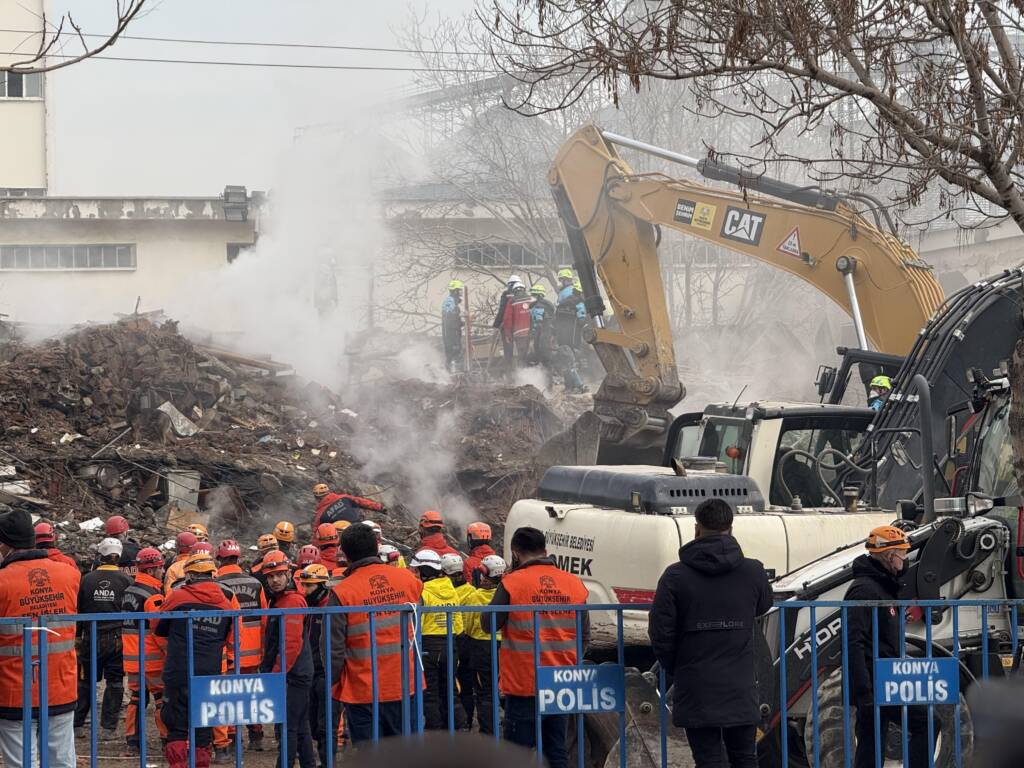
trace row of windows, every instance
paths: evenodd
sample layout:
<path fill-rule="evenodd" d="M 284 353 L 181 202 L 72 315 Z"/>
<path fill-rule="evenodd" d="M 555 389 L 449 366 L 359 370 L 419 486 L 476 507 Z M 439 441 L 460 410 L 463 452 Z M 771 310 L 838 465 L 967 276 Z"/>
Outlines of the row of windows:
<path fill-rule="evenodd" d="M 41 73 L 0 72 L 0 98 L 41 98 L 43 94 L 43 77 Z"/>
<path fill-rule="evenodd" d="M 572 261 L 567 242 L 545 243 L 540 252 L 525 244 L 500 242 L 496 243 L 474 242 L 455 245 L 455 260 L 475 266 L 496 267 L 519 266 L 555 266 Z"/>
<path fill-rule="evenodd" d="M 0 198 L 29 197 L 38 197 L 45 196 L 46 190 L 43 188 L 22 188 L 0 187 Z"/>
<path fill-rule="evenodd" d="M 0 245 L 0 270 L 76 270 L 99 269 L 136 269 L 136 247 L 132 244 L 104 244 L 102 245 L 46 245 Z"/>

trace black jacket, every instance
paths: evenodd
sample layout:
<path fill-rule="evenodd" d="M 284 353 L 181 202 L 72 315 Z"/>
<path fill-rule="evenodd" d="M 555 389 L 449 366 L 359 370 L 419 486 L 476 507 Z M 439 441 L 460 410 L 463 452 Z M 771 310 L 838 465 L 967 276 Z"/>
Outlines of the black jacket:
<path fill-rule="evenodd" d="M 674 680 L 673 723 L 681 727 L 722 727 L 753 724 L 760 720 L 755 675 L 754 642 L 755 618 L 769 610 L 773 602 L 767 575 L 760 561 L 745 558 L 736 540 L 730 535 L 714 535 L 696 539 L 679 549 L 680 562 L 669 566 L 659 580 L 649 620 L 649 634 L 655 656 Z"/>
<path fill-rule="evenodd" d="M 851 703 L 857 705 L 868 705 L 873 703 L 873 651 L 872 608 L 848 608 L 848 647 Z M 899 577 L 892 575 L 875 559 L 865 554 L 853 561 L 853 580 L 845 595 L 845 600 L 856 601 L 893 601 L 899 599 L 901 584 Z M 899 607 L 878 607 L 878 658 L 891 658 L 899 656 Z"/>
<path fill-rule="evenodd" d="M 121 612 L 124 593 L 134 581 L 115 566 L 106 565 L 98 568 L 84 575 L 80 583 L 78 599 L 78 613 L 83 614 L 112 613 Z M 122 622 L 118 621 L 97 622 L 97 631 L 121 630 Z M 78 634 L 87 638 L 89 626 L 88 622 L 78 622 Z"/>
<path fill-rule="evenodd" d="M 192 622 L 193 675 L 221 675 L 223 654 L 232 626 L 232 619 L 228 617 L 205 617 L 192 619 L 160 618 L 154 630 L 157 636 L 167 638 L 167 653 L 163 673 L 165 684 L 179 686 L 188 683 L 188 621 Z M 206 579 L 174 590 L 163 602 L 160 612 L 187 611 L 220 611 L 233 610 L 230 600 L 233 595 L 229 590 L 211 579 Z"/>

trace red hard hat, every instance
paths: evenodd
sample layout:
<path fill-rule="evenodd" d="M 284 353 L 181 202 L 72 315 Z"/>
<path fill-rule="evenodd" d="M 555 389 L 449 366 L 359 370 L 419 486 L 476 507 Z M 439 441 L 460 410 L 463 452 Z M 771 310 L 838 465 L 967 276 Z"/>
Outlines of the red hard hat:
<path fill-rule="evenodd" d="M 423 512 L 419 520 L 419 525 L 426 528 L 439 527 L 443 527 L 443 520 L 441 515 L 438 511 L 432 510 L 428 510 Z"/>
<path fill-rule="evenodd" d="M 190 549 L 190 554 L 195 554 L 204 553 L 209 554 L 212 559 L 213 553 L 213 547 L 207 542 L 198 542 Z"/>
<path fill-rule="evenodd" d="M 35 527 L 35 542 L 37 545 L 45 543 L 55 543 L 55 529 L 51 524 L 44 522 L 40 522 Z"/>
<path fill-rule="evenodd" d="M 287 556 L 279 550 L 272 550 L 265 555 L 263 559 L 261 571 L 264 575 L 288 570 L 290 566 Z"/>
<path fill-rule="evenodd" d="M 128 521 L 122 516 L 116 515 L 107 519 L 105 526 L 105 531 L 108 536 L 113 536 L 129 532 L 130 527 Z"/>
<path fill-rule="evenodd" d="M 241 557 L 241 548 L 237 541 L 229 539 L 220 542 L 216 554 L 218 558 L 237 557 Z"/>
<path fill-rule="evenodd" d="M 299 567 L 303 567 L 307 565 L 321 562 L 321 556 L 320 551 L 315 545 L 306 545 L 301 547 L 298 553 L 296 562 Z"/>
<path fill-rule="evenodd" d="M 338 545 L 340 537 L 338 529 L 331 523 L 323 523 L 317 527 L 314 533 L 314 544 L 318 547 L 322 548 L 325 546 L 334 546 Z"/>
<path fill-rule="evenodd" d="M 198 541 L 195 535 L 190 532 L 186 531 L 178 534 L 175 540 L 177 552 L 184 554 L 190 552 L 197 542 Z"/>
<path fill-rule="evenodd" d="M 140 550 L 136 557 L 135 564 L 139 570 L 149 570 L 158 568 L 164 566 L 164 560 L 162 554 L 156 549 L 151 547 L 147 547 Z"/>
<path fill-rule="evenodd" d="M 490 541 L 492 537 L 492 532 L 490 527 L 487 523 L 481 522 L 473 522 L 467 528 L 467 536 L 469 538 L 481 541 Z"/>

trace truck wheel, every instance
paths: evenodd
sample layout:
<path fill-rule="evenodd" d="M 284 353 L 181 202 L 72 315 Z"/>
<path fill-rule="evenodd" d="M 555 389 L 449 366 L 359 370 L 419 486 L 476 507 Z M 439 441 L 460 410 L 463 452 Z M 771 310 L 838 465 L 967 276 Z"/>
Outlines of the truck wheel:
<path fill-rule="evenodd" d="M 841 670 L 835 670 L 824 682 L 820 683 L 818 691 L 819 719 L 819 756 L 821 768 L 842 768 L 844 762 L 843 703 L 842 680 Z M 954 706 L 934 706 L 934 716 L 937 727 L 934 766 L 956 765 L 955 746 L 953 736 Z M 965 698 L 961 693 L 960 704 L 961 754 L 963 763 L 967 763 L 973 751 L 973 724 L 970 711 Z M 890 726 L 888 733 L 883 735 L 885 760 L 902 762 L 902 737 L 898 726 Z M 810 764 L 813 760 L 813 719 L 808 715 L 804 731 L 805 750 Z M 856 709 L 851 706 L 849 715 L 850 745 L 851 750 L 856 749 Z"/>

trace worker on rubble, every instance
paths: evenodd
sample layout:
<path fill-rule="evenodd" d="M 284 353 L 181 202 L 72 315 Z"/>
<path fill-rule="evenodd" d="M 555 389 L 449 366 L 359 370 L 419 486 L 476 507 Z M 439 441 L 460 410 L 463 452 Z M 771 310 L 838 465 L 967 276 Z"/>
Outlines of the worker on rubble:
<path fill-rule="evenodd" d="M 564 302 L 571 297 L 574 289 L 574 276 L 572 268 L 562 268 L 557 272 L 558 287 L 557 300 L 559 304 Z"/>
<path fill-rule="evenodd" d="M 191 548 L 189 557 L 200 553 L 208 555 L 213 559 L 213 547 L 207 542 L 196 542 Z M 187 580 L 186 574 L 183 572 L 180 578 L 176 579 L 169 584 L 165 593 L 170 594 L 173 590 L 177 589 L 185 584 Z"/>
<path fill-rule="evenodd" d="M 446 538 L 444 522 L 440 513 L 434 510 L 427 510 L 420 516 L 418 528 L 420 540 L 417 550 L 428 549 L 437 553 L 439 557 L 445 554 L 458 554 L 456 550 L 450 546 Z"/>
<path fill-rule="evenodd" d="M 135 560 L 141 547 L 141 543 L 129 538 L 130 525 L 125 517 L 119 515 L 115 515 L 108 518 L 105 524 L 105 533 L 107 537 L 118 539 L 122 544 L 122 553 L 119 567 L 131 572 L 129 575 L 133 576 Z"/>
<path fill-rule="evenodd" d="M 539 738 L 550 768 L 568 768 L 566 741 L 568 715 L 546 715 L 541 718 L 541 734 L 536 733 L 536 689 L 534 612 L 513 610 L 493 615 L 493 630 L 504 632 L 500 653 L 500 689 L 506 698 L 503 729 L 505 739 L 525 747 L 536 747 Z M 587 603 L 588 591 L 579 577 L 560 570 L 547 554 L 544 533 L 535 528 L 523 527 L 515 531 L 510 542 L 513 569 L 505 573 L 489 605 L 512 606 L 551 603 L 556 606 L 581 605 Z M 573 666 L 577 664 L 576 613 L 554 607 L 537 613 L 541 636 L 537 637 L 540 666 Z M 589 640 L 589 620 L 585 611 L 580 618 L 584 651 Z"/>
<path fill-rule="evenodd" d="M 377 665 L 373 668 L 368 613 L 331 613 L 324 629 L 330 632 L 331 667 L 334 703 L 329 744 L 336 744 L 341 707 L 345 706 L 345 720 L 354 744 L 369 742 L 373 736 L 374 679 L 377 681 L 377 720 L 379 737 L 384 738 L 402 735 L 402 696 L 418 695 L 413 672 L 415 666 L 411 649 L 413 638 L 413 620 L 400 621 L 400 616 L 393 614 L 376 615 L 375 632 Z M 392 568 L 380 562 L 376 537 L 366 525 L 352 525 L 341 535 L 341 548 L 350 564 L 345 579 L 332 587 L 327 606 L 419 605 L 423 586 L 409 570 Z M 406 627 L 410 652 L 403 663 L 401 652 L 401 628 Z M 409 677 L 403 683 L 403 664 L 409 671 Z"/>
<path fill-rule="evenodd" d="M 511 343 L 506 341 L 503 329 L 506 308 L 514 293 L 514 286 L 523 284 L 522 279 L 517 275 L 513 274 L 507 279 L 505 288 L 499 298 L 499 303 L 495 317 L 492 323 L 492 327 L 500 332 L 503 345 L 503 354 L 507 369 L 510 370 L 513 357 L 513 349 Z"/>
<path fill-rule="evenodd" d="M 448 284 L 448 294 L 442 303 L 441 312 L 441 328 L 446 370 L 450 373 L 461 373 L 464 369 L 463 338 L 463 330 L 464 321 L 461 314 L 461 302 L 464 283 L 457 279 L 452 279 Z"/>
<path fill-rule="evenodd" d="M 494 734 L 492 683 L 493 670 L 491 651 L 490 615 L 479 612 L 464 612 L 465 655 L 472 675 L 471 692 L 473 696 L 473 706 L 467 710 L 467 727 L 472 725 L 472 712 L 476 715 L 481 734 Z M 461 603 L 466 606 L 490 605 L 507 567 L 505 560 L 493 553 L 482 557 L 473 568 L 472 582 L 476 585 Z M 499 643 L 501 638 L 499 633 L 497 639 Z"/>
<path fill-rule="evenodd" d="M 315 531 L 321 524 L 342 521 L 350 523 L 360 522 L 363 518 L 363 514 L 358 510 L 367 510 L 379 513 L 384 511 L 384 506 L 371 499 L 351 494 L 331 492 L 328 486 L 323 483 L 319 483 L 312 489 L 317 502 L 317 508 L 312 527 Z"/>
<path fill-rule="evenodd" d="M 555 351 L 552 355 L 553 365 L 562 377 L 567 391 L 571 393 L 583 393 L 587 391 L 579 372 L 579 360 L 577 351 L 581 345 L 582 330 L 585 317 L 582 292 L 578 280 L 570 280 L 567 285 L 564 278 L 560 278 L 562 285 L 559 295 L 559 300 L 554 312 L 553 330 Z"/>
<path fill-rule="evenodd" d="M 337 528 L 332 523 L 321 523 L 313 531 L 313 545 L 317 547 L 320 553 L 321 562 L 330 574 L 338 565 L 340 534 Z"/>
<path fill-rule="evenodd" d="M 890 377 L 883 375 L 878 375 L 871 379 L 869 387 L 869 393 L 868 406 L 874 410 L 880 410 L 891 394 L 892 388 L 892 383 Z"/>
<path fill-rule="evenodd" d="M 901 657 L 901 608 L 852 608 L 848 609 L 847 630 L 849 665 L 849 702 L 856 710 L 856 740 L 854 768 L 872 768 L 876 765 L 875 720 L 877 710 L 879 732 L 884 735 L 881 750 L 884 759 L 885 749 L 884 736 L 893 722 L 899 728 L 902 709 L 897 707 L 874 708 L 874 643 L 877 636 L 877 658 Z M 857 557 L 852 564 L 853 579 L 843 599 L 849 601 L 890 602 L 899 600 L 900 582 L 906 571 L 910 543 L 904 531 L 894 526 L 880 526 L 872 529 L 865 543 L 867 554 Z M 928 714 L 925 706 L 909 706 L 905 708 L 909 731 L 909 768 L 925 768 L 929 765 Z M 935 737 L 939 737 L 940 717 L 934 719 Z"/>
<path fill-rule="evenodd" d="M 772 607 L 772 594 L 766 571 L 759 561 L 745 557 L 732 532 L 733 508 L 721 499 L 709 499 L 696 506 L 694 539 L 679 550 L 679 561 L 669 566 L 658 581 L 651 611 L 648 630 L 654 655 L 674 681 L 673 724 L 685 729 L 696 766 L 728 765 L 738 768 L 757 768 L 756 727 L 760 720 L 756 682 L 753 634 L 758 630 L 754 620 Z"/>
<path fill-rule="evenodd" d="M 501 329 L 506 351 L 506 374 L 511 377 L 514 367 L 526 365 L 530 349 L 531 335 L 531 316 L 530 312 L 533 299 L 529 294 L 524 284 L 518 283 L 512 287 L 512 293 L 506 303 Z"/>
<path fill-rule="evenodd" d="M 168 733 L 164 754 L 170 768 L 186 768 L 189 764 L 189 665 L 188 624 L 191 624 L 192 650 L 192 673 L 197 676 L 221 675 L 225 645 L 231 633 L 232 621 L 230 617 L 208 617 L 203 619 L 181 618 L 159 618 L 154 634 L 167 640 L 167 654 L 163 675 L 165 697 L 162 717 Z M 233 608 L 233 593 L 226 587 L 214 581 L 216 566 L 213 558 L 205 551 L 188 556 L 184 568 L 186 583 L 165 599 L 161 607 L 161 613 L 176 611 L 227 611 Z M 195 733 L 195 768 L 208 768 L 211 761 L 212 728 L 196 728 Z"/>
<path fill-rule="evenodd" d="M 220 585 L 230 590 L 238 601 L 239 608 L 244 611 L 266 609 L 268 604 L 262 582 L 239 567 L 241 548 L 237 541 L 228 539 L 220 542 L 216 552 L 217 569 L 215 579 Z M 262 656 L 263 641 L 261 617 L 244 615 L 239 619 L 234 619 L 234 628 L 239 640 L 239 662 L 237 666 L 241 674 L 257 674 Z M 248 749 L 252 751 L 264 751 L 263 741 L 264 735 L 262 725 L 257 724 L 247 726 L 248 736 Z M 226 650 L 228 672 L 235 672 L 234 643 L 230 643 Z M 215 747 L 219 754 L 221 750 L 230 751 L 230 732 L 226 745 L 223 738 L 219 739 L 215 728 Z"/>
<path fill-rule="evenodd" d="M 261 534 L 257 541 L 257 555 L 250 567 L 250 574 L 263 582 L 261 574 L 263 558 L 270 552 L 278 549 L 278 543 L 276 538 L 271 534 Z"/>
<path fill-rule="evenodd" d="M 462 613 L 463 632 L 454 637 L 455 649 L 455 662 L 456 694 L 461 707 L 465 730 L 472 730 L 474 710 L 473 683 L 473 674 L 469 664 L 468 635 L 465 630 L 468 619 L 467 613 Z M 443 574 L 449 578 L 455 590 L 459 605 L 465 605 L 475 590 L 474 586 L 465 579 L 464 568 L 465 564 L 461 555 L 449 553 L 441 556 L 441 567 Z"/>
<path fill-rule="evenodd" d="M 184 567 L 192 548 L 198 541 L 192 532 L 185 531 L 178 534 L 175 539 L 176 556 L 172 562 L 165 567 L 164 586 L 165 593 L 169 591 L 171 583 L 176 582 L 184 577 Z"/>
<path fill-rule="evenodd" d="M 491 528 L 486 522 L 478 521 L 469 524 L 466 530 L 467 536 L 467 544 L 470 551 L 464 562 L 464 576 L 467 583 L 472 583 L 474 571 L 478 568 L 483 558 L 497 553 L 491 546 L 492 534 Z"/>
<path fill-rule="evenodd" d="M 543 366 L 546 372 L 552 370 L 552 357 L 555 346 L 555 340 L 553 331 L 555 307 L 546 297 L 546 290 L 544 286 L 538 283 L 530 289 L 530 293 L 533 298 L 531 309 L 531 335 L 532 359 L 539 365 Z"/>
<path fill-rule="evenodd" d="M 268 616 L 265 620 L 264 633 L 264 647 L 261 669 L 263 673 L 286 672 L 287 740 L 287 755 L 281 753 L 281 725 L 275 726 L 279 744 L 279 756 L 278 765 L 282 768 L 292 768 L 297 754 L 302 768 L 315 766 L 314 756 L 308 711 L 314 672 L 313 660 L 305 624 L 306 617 L 297 614 Z M 263 570 L 271 596 L 270 607 L 276 609 L 307 608 L 306 598 L 295 589 L 291 565 L 283 552 L 270 552 L 265 559 Z M 279 623 L 284 620 L 284 650 L 280 646 L 281 633 Z"/>
<path fill-rule="evenodd" d="M 39 522 L 34 529 L 36 548 L 45 550 L 48 558 L 56 562 L 64 563 L 78 570 L 79 566 L 75 560 L 62 552 L 57 547 L 57 535 L 55 527 L 51 523 L 45 522 Z"/>
<path fill-rule="evenodd" d="M 295 553 L 295 525 L 289 521 L 280 521 L 275 526 L 273 533 L 279 551 L 283 552 L 288 560 L 293 560 Z"/>
<path fill-rule="evenodd" d="M 140 647 L 140 620 L 125 619 L 122 625 L 122 644 L 125 676 L 130 695 L 125 717 L 125 737 L 130 754 L 138 754 L 140 750 L 139 736 L 142 732 L 145 713 L 151 696 L 154 702 L 154 726 L 162 739 L 167 740 L 167 730 L 160 716 L 163 704 L 163 686 L 162 673 L 166 657 L 166 641 L 154 633 L 155 620 L 145 624 L 144 645 Z M 147 547 L 139 550 L 135 561 L 136 573 L 134 582 L 125 590 L 120 609 L 125 613 L 154 613 L 159 611 L 164 600 L 162 587 L 164 572 L 164 559 L 156 548 Z M 141 698 L 141 675 L 145 675 L 145 699 Z"/>
<path fill-rule="evenodd" d="M 457 730 L 465 728 L 465 716 L 456 696 L 454 713 L 449 713 L 447 689 L 449 673 L 454 674 L 455 669 L 449 669 L 447 647 L 448 624 L 450 619 L 452 635 L 456 637 L 463 632 L 462 614 L 457 611 L 422 613 L 420 619 L 422 642 L 422 664 L 425 681 L 424 702 L 425 727 L 429 730 L 447 729 L 450 716 Z M 450 578 L 443 573 L 442 559 L 434 550 L 424 549 L 416 552 L 409 563 L 409 569 L 416 573 L 423 584 L 422 603 L 425 607 L 459 607 L 459 599 Z"/>
<path fill-rule="evenodd" d="M 103 741 L 110 741 L 116 738 L 117 725 L 124 697 L 124 673 L 121 632 L 122 621 L 113 620 L 95 622 L 96 652 L 93 658 L 88 651 L 91 643 L 92 623 L 78 622 L 78 640 L 85 651 L 79 671 L 78 698 L 74 724 L 76 729 L 82 728 L 90 714 L 96 684 L 105 679 L 105 687 L 102 701 L 99 738 Z M 77 604 L 79 612 L 83 614 L 120 613 L 124 594 L 133 581 L 119 567 L 123 549 L 121 540 L 105 537 L 97 547 L 100 565 L 81 578 Z"/>
<path fill-rule="evenodd" d="M 320 652 L 325 614 L 311 614 L 308 618 L 309 631 L 308 640 L 313 662 L 314 671 L 309 700 L 309 722 L 319 759 L 320 766 L 328 766 L 327 753 L 329 746 L 327 735 L 326 718 L 327 697 L 331 694 L 326 686 L 324 661 Z M 304 594 L 309 607 L 325 607 L 329 596 L 329 571 L 323 564 L 311 564 L 299 571 L 298 578 L 300 589 Z"/>

